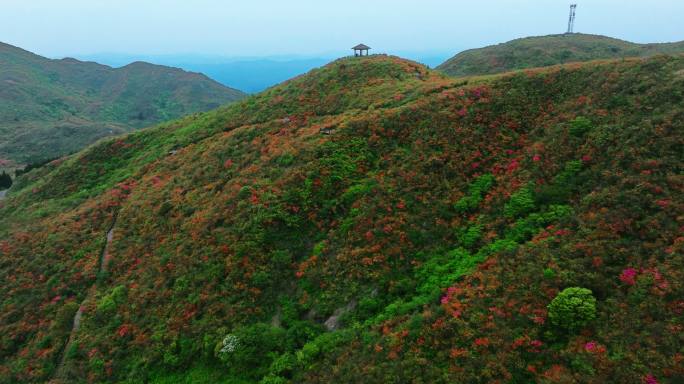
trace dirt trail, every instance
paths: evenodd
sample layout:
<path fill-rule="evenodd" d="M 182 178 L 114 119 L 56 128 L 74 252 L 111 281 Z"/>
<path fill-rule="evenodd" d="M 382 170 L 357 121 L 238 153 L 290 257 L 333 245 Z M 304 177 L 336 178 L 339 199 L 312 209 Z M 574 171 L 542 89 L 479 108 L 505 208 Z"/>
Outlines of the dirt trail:
<path fill-rule="evenodd" d="M 67 357 L 67 353 L 73 341 L 76 334 L 80 328 L 81 320 L 83 312 L 83 306 L 90 297 L 95 294 L 96 288 L 96 284 L 93 284 L 90 288 L 86 296 L 82 302 L 74 316 L 73 321 L 72 329 L 67 341 L 62 351 L 60 362 L 56 369 L 54 378 L 58 380 L 63 378 L 63 369 L 65 361 Z M 105 245 L 99 257 L 99 272 L 100 274 L 107 271 L 107 267 L 110 259 L 109 251 L 114 235 L 114 227 L 116 223 L 116 217 L 114 217 L 112 224 L 106 235 L 106 240 Z"/>

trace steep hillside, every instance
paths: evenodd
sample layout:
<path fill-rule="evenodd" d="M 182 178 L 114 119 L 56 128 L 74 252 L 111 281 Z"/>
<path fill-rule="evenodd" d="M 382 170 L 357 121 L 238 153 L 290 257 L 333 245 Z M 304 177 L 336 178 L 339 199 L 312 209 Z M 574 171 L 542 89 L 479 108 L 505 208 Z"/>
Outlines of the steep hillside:
<path fill-rule="evenodd" d="M 244 97 L 244 93 L 223 86 L 200 74 L 187 72 L 177 69 L 138 62 L 116 69 L 90 62 L 82 62 L 72 59 L 50 60 L 0 42 L 0 162 L 10 160 L 21 163 L 38 161 L 56 157 L 79 150 L 100 138 L 123 133 L 195 112 L 208 110 Z"/>
<path fill-rule="evenodd" d="M 684 107 L 684 58 L 663 57 L 588 64 L 516 73 L 477 82 L 458 81 L 396 57 L 345 58 L 236 104 L 110 140 L 22 176 L 0 208 L 0 383 L 146 382 L 151 383 L 607 383 L 676 383 L 684 380 L 684 237 Z"/>
<path fill-rule="evenodd" d="M 440 65 L 437 69 L 452 76 L 467 76 L 495 74 L 515 70 L 550 66 L 573 62 L 582 62 L 600 59 L 612 59 L 630 57 L 644 57 L 659 54 L 671 54 L 684 53 L 684 42 L 659 44 L 637 44 L 604 36 L 581 34 L 570 34 L 523 38 L 501 44 L 462 52 Z"/>

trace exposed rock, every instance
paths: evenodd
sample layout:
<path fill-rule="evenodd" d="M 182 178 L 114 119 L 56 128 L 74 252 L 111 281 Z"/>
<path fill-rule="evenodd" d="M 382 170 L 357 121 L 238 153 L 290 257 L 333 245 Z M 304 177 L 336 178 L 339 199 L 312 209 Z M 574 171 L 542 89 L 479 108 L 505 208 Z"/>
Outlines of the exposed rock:
<path fill-rule="evenodd" d="M 340 328 L 340 318 L 345 314 L 351 311 L 355 308 L 357 304 L 357 300 L 353 300 L 344 307 L 339 308 L 334 311 L 333 315 L 328 318 L 324 323 L 325 327 L 330 331 L 336 330 Z"/>

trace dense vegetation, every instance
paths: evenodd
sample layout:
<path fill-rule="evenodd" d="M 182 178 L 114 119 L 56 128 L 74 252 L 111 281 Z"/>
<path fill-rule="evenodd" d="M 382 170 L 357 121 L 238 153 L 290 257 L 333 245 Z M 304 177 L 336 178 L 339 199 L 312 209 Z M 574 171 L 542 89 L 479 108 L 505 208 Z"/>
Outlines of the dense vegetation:
<path fill-rule="evenodd" d="M 117 69 L 90 62 L 82 62 L 72 59 L 50 60 L 0 42 L 0 168 L 5 163 L 23 163 L 34 162 L 74 152 L 103 137 L 119 134 L 199 111 L 205 111 L 244 97 L 244 93 L 223 86 L 200 74 L 186 72 L 178 69 L 148 64 L 139 62 Z"/>
<path fill-rule="evenodd" d="M 235 383 L 606 383 L 676 383 L 684 381 L 684 168 L 684 57 L 663 57 L 587 64 L 515 73 L 479 81 L 450 79 L 417 64 L 389 56 L 343 59 L 237 104 L 110 140 L 22 175 L 0 207 L 0 383 L 64 382 Z M 71 333 L 73 317 L 80 312 L 80 330 Z M 108 247 L 105 233 L 114 228 Z"/>
<path fill-rule="evenodd" d="M 4 190 L 10 188 L 13 182 L 12 178 L 9 174 L 4 171 L 3 170 L 1 174 L 0 172 L 0 190 Z"/>
<path fill-rule="evenodd" d="M 603 36 L 582 34 L 565 34 L 523 38 L 500 44 L 478 49 L 468 50 L 460 53 L 439 66 L 438 70 L 453 76 L 466 76 L 495 74 L 515 70 L 534 68 L 574 62 L 582 62 L 600 59 L 613 59 L 631 57 L 642 57 L 660 54 L 675 54 L 684 52 L 684 42 L 657 44 L 638 44 Z"/>

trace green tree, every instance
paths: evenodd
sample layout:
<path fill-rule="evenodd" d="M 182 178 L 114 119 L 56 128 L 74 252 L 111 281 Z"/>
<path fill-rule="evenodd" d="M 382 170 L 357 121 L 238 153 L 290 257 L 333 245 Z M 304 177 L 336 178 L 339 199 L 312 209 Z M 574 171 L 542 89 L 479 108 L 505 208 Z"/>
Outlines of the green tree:
<path fill-rule="evenodd" d="M 586 326 L 596 318 L 596 301 L 591 290 L 585 288 L 575 287 L 571 287 L 564 290 L 556 296 L 548 306 L 548 315 L 552 324 L 568 331 L 576 331 Z"/>

